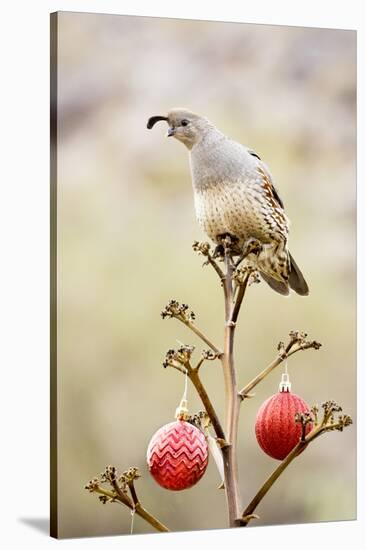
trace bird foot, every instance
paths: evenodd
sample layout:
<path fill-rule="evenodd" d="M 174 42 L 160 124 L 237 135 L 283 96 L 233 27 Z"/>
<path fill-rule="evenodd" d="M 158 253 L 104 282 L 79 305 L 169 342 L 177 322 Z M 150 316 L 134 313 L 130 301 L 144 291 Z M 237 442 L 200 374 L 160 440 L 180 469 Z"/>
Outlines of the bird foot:
<path fill-rule="evenodd" d="M 214 258 L 218 257 L 220 258 L 224 258 L 226 254 L 230 255 L 234 255 L 238 254 L 237 249 L 238 238 L 228 233 L 224 233 L 226 234 L 221 234 L 216 236 L 216 240 L 219 244 L 215 248 L 213 256 Z"/>
<path fill-rule="evenodd" d="M 215 247 L 212 257 L 214 259 L 219 258 L 223 258 L 224 256 L 224 248 L 222 244 L 220 244 Z"/>
<path fill-rule="evenodd" d="M 245 242 L 242 253 L 239 258 L 235 264 L 235 267 L 238 267 L 241 262 L 252 253 L 258 255 L 263 250 L 263 246 L 261 242 L 257 239 L 253 238 L 250 238 Z"/>

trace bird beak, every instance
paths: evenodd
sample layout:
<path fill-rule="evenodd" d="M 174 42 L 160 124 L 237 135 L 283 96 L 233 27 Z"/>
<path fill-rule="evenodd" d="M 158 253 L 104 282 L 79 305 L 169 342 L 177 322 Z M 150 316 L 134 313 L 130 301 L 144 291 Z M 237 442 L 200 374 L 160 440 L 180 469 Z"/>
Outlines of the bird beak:
<path fill-rule="evenodd" d="M 175 135 L 175 128 L 171 127 L 169 127 L 167 132 L 166 137 L 170 137 Z"/>

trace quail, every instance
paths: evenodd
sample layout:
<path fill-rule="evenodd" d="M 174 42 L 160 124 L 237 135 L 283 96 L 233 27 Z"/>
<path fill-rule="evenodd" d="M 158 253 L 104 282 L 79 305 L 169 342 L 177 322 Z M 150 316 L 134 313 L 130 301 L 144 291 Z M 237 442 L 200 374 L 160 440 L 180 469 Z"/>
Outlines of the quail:
<path fill-rule="evenodd" d="M 261 276 L 273 290 L 283 295 L 288 295 L 291 287 L 298 295 L 308 295 L 309 291 L 306 281 L 288 249 L 289 220 L 284 212 L 284 205 L 273 183 L 272 177 L 267 167 L 253 150 L 228 138 L 207 119 L 184 108 L 177 108 L 169 111 L 167 116 L 151 116 L 146 124 L 149 130 L 159 121 L 166 121 L 168 125 L 167 136 L 172 136 L 188 148 L 196 216 L 206 235 L 220 247 L 225 237 L 231 239 L 233 255 L 240 255 L 253 242 L 260 243 L 260 249 L 248 255 L 248 260 L 254 263 Z"/>

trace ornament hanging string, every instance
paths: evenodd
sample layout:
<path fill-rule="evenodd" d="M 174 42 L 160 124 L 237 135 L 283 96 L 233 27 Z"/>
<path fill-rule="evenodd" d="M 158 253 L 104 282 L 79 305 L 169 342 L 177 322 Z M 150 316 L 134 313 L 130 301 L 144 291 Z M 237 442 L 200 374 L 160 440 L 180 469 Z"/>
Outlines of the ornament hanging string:
<path fill-rule="evenodd" d="M 184 392 L 181 401 L 187 401 L 188 382 L 188 370 L 189 369 L 185 368 L 185 373 Z"/>
<path fill-rule="evenodd" d="M 187 402 L 188 380 L 188 371 L 189 370 L 185 369 L 185 374 L 184 391 L 179 405 L 176 410 L 175 417 L 176 419 L 185 420 L 187 419 L 189 415 L 187 406 Z"/>
<path fill-rule="evenodd" d="M 136 510 L 134 506 L 131 510 L 131 521 L 130 534 L 133 534 L 134 522 L 135 512 Z"/>
<path fill-rule="evenodd" d="M 176 418 L 186 419 L 184 418 L 188 416 L 187 400 L 188 384 L 188 370 L 185 366 L 184 369 L 185 374 L 184 387 L 184 391 L 178 407 L 176 410 Z M 183 348 L 184 344 L 178 340 L 177 341 Z"/>

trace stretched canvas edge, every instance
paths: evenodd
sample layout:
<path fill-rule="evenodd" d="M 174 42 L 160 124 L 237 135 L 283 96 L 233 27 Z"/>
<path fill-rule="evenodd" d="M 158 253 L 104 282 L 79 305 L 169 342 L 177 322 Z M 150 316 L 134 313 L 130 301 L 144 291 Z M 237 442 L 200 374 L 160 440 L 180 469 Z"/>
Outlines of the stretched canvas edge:
<path fill-rule="evenodd" d="M 58 43 L 58 13 L 50 13 L 50 533 L 51 537 L 58 538 L 58 436 L 57 408 L 58 402 L 57 387 L 57 102 L 58 72 L 57 65 Z"/>

